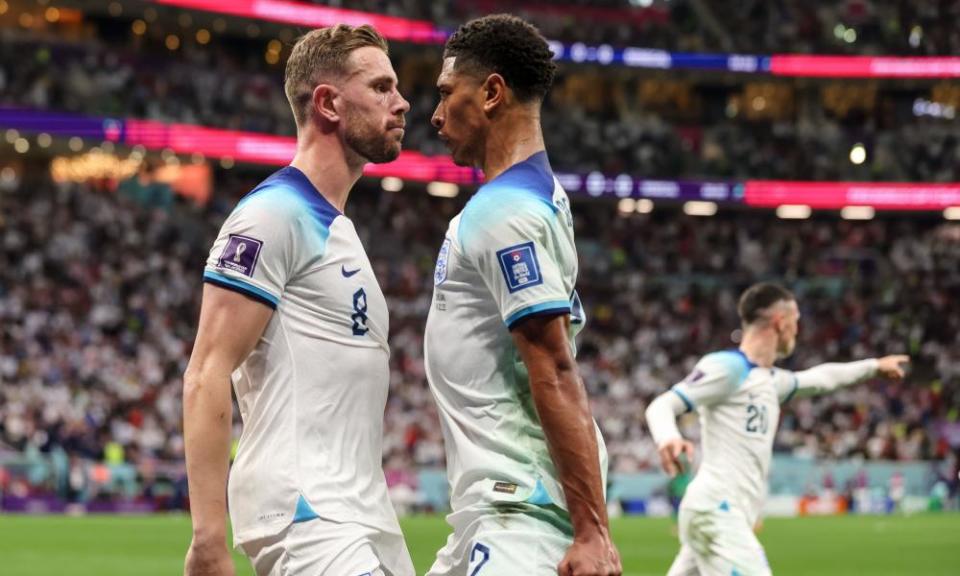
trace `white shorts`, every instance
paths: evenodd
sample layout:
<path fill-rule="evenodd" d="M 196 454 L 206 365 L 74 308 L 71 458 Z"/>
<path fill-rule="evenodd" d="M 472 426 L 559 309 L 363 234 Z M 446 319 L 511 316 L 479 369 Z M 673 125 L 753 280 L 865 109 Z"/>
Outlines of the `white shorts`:
<path fill-rule="evenodd" d="M 437 558 L 426 576 L 557 576 L 557 568 L 572 543 L 572 534 L 563 528 L 563 521 L 552 523 L 540 518 L 520 512 L 501 512 L 480 516 L 460 530 L 456 530 L 449 537 L 446 545 L 438 552 Z"/>
<path fill-rule="evenodd" d="M 668 572 L 668 576 L 768 576 L 772 574 L 763 549 L 745 515 L 734 509 L 692 510 L 681 506 L 679 514 L 679 526 L 681 549 Z"/>
<path fill-rule="evenodd" d="M 240 547 L 249 558 L 258 576 L 415 576 L 415 571 L 402 535 L 385 532 L 355 523 L 340 523 L 318 518 L 304 522 L 294 523 L 277 535 L 243 543 Z"/>

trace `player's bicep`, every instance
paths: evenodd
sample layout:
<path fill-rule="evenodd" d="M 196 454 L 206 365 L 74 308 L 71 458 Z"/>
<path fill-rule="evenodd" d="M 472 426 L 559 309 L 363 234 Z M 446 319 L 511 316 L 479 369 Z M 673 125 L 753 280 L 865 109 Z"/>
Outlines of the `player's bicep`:
<path fill-rule="evenodd" d="M 549 435 L 558 433 L 556 427 L 560 424 L 569 428 L 575 428 L 582 417 L 589 416 L 586 394 L 576 370 L 576 364 L 567 336 L 569 318 L 565 316 L 523 318 L 510 332 L 521 359 L 527 368 L 529 385 L 535 408 L 541 419 L 545 432 Z"/>
<path fill-rule="evenodd" d="M 198 331 L 190 361 L 190 369 L 193 373 L 228 375 L 234 371 L 250 354 L 263 334 L 274 311 L 271 307 L 258 300 L 237 292 L 207 282 L 204 286 Z"/>
<path fill-rule="evenodd" d="M 519 321 L 511 328 L 510 332 L 522 360 L 526 365 L 531 376 L 531 385 L 533 385 L 535 372 L 554 372 L 558 370 L 571 370 L 575 363 L 567 335 L 569 316 L 530 316 Z"/>

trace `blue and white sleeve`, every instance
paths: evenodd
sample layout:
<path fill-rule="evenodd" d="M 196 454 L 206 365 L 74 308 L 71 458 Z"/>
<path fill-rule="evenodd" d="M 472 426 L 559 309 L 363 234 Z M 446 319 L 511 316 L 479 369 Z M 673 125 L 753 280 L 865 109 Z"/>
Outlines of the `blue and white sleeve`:
<path fill-rule="evenodd" d="M 852 385 L 876 376 L 878 368 L 878 359 L 867 359 L 858 361 L 843 363 L 827 363 L 794 373 L 797 396 L 809 396 L 832 392 L 840 388 Z"/>
<path fill-rule="evenodd" d="M 782 404 L 787 403 L 795 397 L 799 389 L 799 381 L 795 372 L 784 370 L 777 370 L 776 378 L 774 380 L 775 389 L 776 389 L 779 401 Z"/>
<path fill-rule="evenodd" d="M 566 315 L 571 313 L 571 295 L 565 287 L 559 261 L 551 244 L 550 221 L 556 216 L 543 202 L 518 202 L 509 209 L 497 209 L 482 213 L 467 209 L 461 221 L 461 242 L 467 259 L 473 262 L 496 301 L 502 318 L 508 328 L 512 328 L 524 319 L 539 315 Z"/>
<path fill-rule="evenodd" d="M 718 352 L 703 357 L 697 364 L 692 372 L 682 381 L 673 386 L 671 390 L 684 401 L 688 411 L 692 411 L 701 406 L 708 406 L 718 403 L 734 393 L 744 380 L 749 369 L 742 359 L 734 352 Z"/>
<path fill-rule="evenodd" d="M 245 295 L 275 309 L 279 303 L 294 263 L 294 235 L 296 227 L 283 206 L 272 205 L 260 197 L 255 196 L 239 204 L 224 223 L 209 254 L 204 272 L 204 281 Z"/>

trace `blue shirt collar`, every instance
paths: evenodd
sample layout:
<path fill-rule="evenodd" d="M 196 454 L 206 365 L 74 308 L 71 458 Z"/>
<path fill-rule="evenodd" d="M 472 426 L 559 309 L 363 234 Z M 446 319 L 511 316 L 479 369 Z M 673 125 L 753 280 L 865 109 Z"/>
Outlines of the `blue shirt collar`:
<path fill-rule="evenodd" d="M 750 360 L 742 350 L 738 349 L 734 349 L 733 352 L 741 356 L 744 361 L 750 369 L 758 367 L 758 365 Z"/>

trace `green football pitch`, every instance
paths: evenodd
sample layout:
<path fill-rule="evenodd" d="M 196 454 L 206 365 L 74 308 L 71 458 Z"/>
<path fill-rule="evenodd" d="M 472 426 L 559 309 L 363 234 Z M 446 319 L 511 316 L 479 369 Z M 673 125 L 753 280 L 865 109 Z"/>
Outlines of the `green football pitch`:
<path fill-rule="evenodd" d="M 789 519 L 768 519 L 761 535 L 775 574 L 796 576 L 869 575 L 952 576 L 960 575 L 960 514 L 899 517 L 836 517 Z M 189 518 L 181 515 L 140 517 L 32 517 L 0 516 L 0 574 L 7 576 L 169 576 L 182 573 L 182 561 L 190 535 Z M 612 528 L 623 558 L 624 575 L 664 575 L 678 547 L 668 519 L 623 518 L 614 520 Z M 431 563 L 433 555 L 445 540 L 448 529 L 441 517 L 412 517 L 403 520 L 403 528 L 419 574 L 423 574 Z M 248 561 L 237 556 L 237 575 L 252 576 Z"/>

